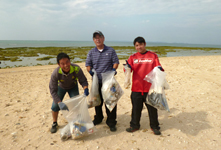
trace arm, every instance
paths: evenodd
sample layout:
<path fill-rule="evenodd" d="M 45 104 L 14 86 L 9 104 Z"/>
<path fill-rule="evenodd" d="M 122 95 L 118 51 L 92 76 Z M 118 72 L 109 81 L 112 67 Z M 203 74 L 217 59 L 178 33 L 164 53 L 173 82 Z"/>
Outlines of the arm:
<path fill-rule="evenodd" d="M 84 74 L 81 68 L 78 66 L 80 68 L 78 73 L 76 74 L 79 82 L 84 89 L 86 88 L 84 87 L 88 87 L 88 83 L 87 79 Z"/>
<path fill-rule="evenodd" d="M 114 69 L 117 69 L 119 64 L 115 63 L 113 66 Z"/>
<path fill-rule="evenodd" d="M 86 78 L 82 70 L 81 71 L 81 67 L 80 69 L 77 75 L 78 75 L 78 78 L 79 82 L 82 86 L 84 90 L 84 93 L 87 97 L 89 94 L 88 83 Z M 87 70 L 88 72 L 88 68 L 91 66 L 87 66 Z"/>
<path fill-rule="evenodd" d="M 88 66 L 86 68 L 87 70 L 90 74 L 92 77 L 94 74 L 94 73 L 91 68 L 92 67 Z"/>
<path fill-rule="evenodd" d="M 114 49 L 113 50 L 113 56 L 112 57 L 113 69 L 111 70 L 115 71 L 115 76 L 117 74 L 116 69 L 117 69 L 119 64 L 119 60 L 117 55 Z"/>
<path fill-rule="evenodd" d="M 127 64 L 130 69 L 131 67 L 131 73 L 133 69 L 133 59 L 131 55 L 128 59 L 127 61 L 126 59 L 126 64 Z"/>
<path fill-rule="evenodd" d="M 161 71 L 165 71 L 164 70 L 161 65 L 159 61 L 159 59 L 157 55 L 156 55 L 154 63 L 155 67 L 158 67 Z"/>
<path fill-rule="evenodd" d="M 87 54 L 86 65 L 85 63 L 87 71 L 89 72 L 92 77 L 94 74 L 94 72 L 92 72 L 92 60 L 91 55 L 92 51 L 93 50 L 89 51 L 88 56 Z"/>
<path fill-rule="evenodd" d="M 116 69 L 117 69 L 119 64 L 119 60 L 117 55 L 114 49 L 113 48 L 112 58 L 113 68 Z"/>
<path fill-rule="evenodd" d="M 87 71 L 90 72 L 91 68 L 91 66 L 86 66 Z"/>
<path fill-rule="evenodd" d="M 56 103 L 60 103 L 61 101 L 57 93 L 58 89 L 58 79 L 56 75 L 57 70 L 56 72 L 56 70 L 52 73 L 49 85 L 50 92 L 52 96 L 54 102 Z"/>
<path fill-rule="evenodd" d="M 86 90 L 84 89 L 88 88 L 88 86 L 84 86 L 83 89 Z"/>

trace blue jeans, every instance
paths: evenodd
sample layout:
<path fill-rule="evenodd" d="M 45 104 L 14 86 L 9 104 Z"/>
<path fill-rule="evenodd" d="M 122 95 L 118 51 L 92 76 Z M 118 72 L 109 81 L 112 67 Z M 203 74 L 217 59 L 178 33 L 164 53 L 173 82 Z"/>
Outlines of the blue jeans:
<path fill-rule="evenodd" d="M 74 88 L 66 90 L 58 86 L 58 92 L 57 93 L 59 97 L 61 100 L 62 101 L 67 91 L 68 93 L 70 97 L 70 98 L 75 96 L 79 95 L 78 84 L 74 87 Z M 58 112 L 60 109 L 57 103 L 53 103 L 55 102 L 53 101 L 51 109 L 53 110 L 51 111 Z"/>

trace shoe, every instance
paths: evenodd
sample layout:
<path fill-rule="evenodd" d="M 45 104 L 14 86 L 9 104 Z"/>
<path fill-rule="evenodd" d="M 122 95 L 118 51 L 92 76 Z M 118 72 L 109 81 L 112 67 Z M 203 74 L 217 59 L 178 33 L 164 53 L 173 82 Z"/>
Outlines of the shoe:
<path fill-rule="evenodd" d="M 125 130 L 128 132 L 134 132 L 140 129 L 136 128 L 130 127 Z"/>
<path fill-rule="evenodd" d="M 102 121 L 99 122 L 95 120 L 93 120 L 93 122 L 94 126 L 95 126 L 101 123 Z"/>
<path fill-rule="evenodd" d="M 110 131 L 115 132 L 117 130 L 116 126 L 112 126 L 114 127 L 110 127 Z"/>
<path fill-rule="evenodd" d="M 57 123 L 53 123 L 52 126 L 51 131 L 50 129 L 51 133 L 56 133 L 57 132 L 58 124 Z"/>
<path fill-rule="evenodd" d="M 155 135 L 161 135 L 161 131 L 160 133 L 159 129 L 152 129 L 151 127 L 151 129 Z"/>

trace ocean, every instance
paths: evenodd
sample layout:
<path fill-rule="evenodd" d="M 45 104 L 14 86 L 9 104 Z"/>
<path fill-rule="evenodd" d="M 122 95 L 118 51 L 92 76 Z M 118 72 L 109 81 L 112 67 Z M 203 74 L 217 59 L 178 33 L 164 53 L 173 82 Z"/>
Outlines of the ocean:
<path fill-rule="evenodd" d="M 79 47 L 90 46 L 94 46 L 96 45 L 92 42 L 94 41 L 40 41 L 34 40 L 36 41 L 28 40 L 0 40 L 0 48 L 4 48 L 21 47 Z M 147 40 L 147 46 L 168 46 L 187 47 L 206 47 L 217 48 L 221 48 L 221 45 L 216 45 L 202 44 L 198 44 L 180 43 L 172 43 L 154 42 L 148 42 Z M 129 42 L 130 41 L 105 41 L 104 43 L 108 46 L 133 46 L 133 41 Z"/>

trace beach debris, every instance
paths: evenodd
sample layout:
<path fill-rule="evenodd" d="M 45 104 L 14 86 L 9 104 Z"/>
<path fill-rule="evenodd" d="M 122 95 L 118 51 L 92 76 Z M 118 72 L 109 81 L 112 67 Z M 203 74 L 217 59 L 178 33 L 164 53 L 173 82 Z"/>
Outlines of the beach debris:
<path fill-rule="evenodd" d="M 92 68 L 92 72 L 94 72 L 93 79 L 92 78 L 92 83 L 91 87 L 90 94 L 88 97 L 88 108 L 93 108 L 91 107 L 99 106 L 101 103 L 100 94 L 99 96 L 99 91 L 98 87 L 99 89 L 99 84 L 97 74 L 95 70 L 93 69 Z"/>
<path fill-rule="evenodd" d="M 145 76 L 144 80 L 145 80 L 150 83 L 151 83 L 151 86 L 149 90 L 148 95 L 146 99 L 146 103 L 156 108 L 161 110 L 165 110 L 169 112 L 169 107 L 167 103 L 166 96 L 164 91 L 165 89 L 169 89 L 169 86 L 165 78 L 166 77 L 166 73 L 162 71 L 157 67 L 155 67 L 152 71 Z"/>
<path fill-rule="evenodd" d="M 109 71 L 101 74 L 102 76 L 102 82 L 103 84 L 101 90 L 104 101 L 105 104 L 110 111 L 112 111 L 116 105 L 118 101 L 120 98 L 124 93 L 118 82 L 116 81 L 115 76 L 114 78 L 115 72 L 113 71 Z"/>
<path fill-rule="evenodd" d="M 7 107 L 12 106 L 10 105 L 12 104 L 8 103 L 4 106 Z"/>
<path fill-rule="evenodd" d="M 127 64 L 123 64 L 124 66 L 124 71 L 125 77 L 124 84 L 124 88 L 127 89 L 130 87 L 131 83 L 130 79 L 131 81 L 131 69 Z"/>
<path fill-rule="evenodd" d="M 11 137 L 16 138 L 17 134 L 17 132 L 14 132 L 10 134 L 13 136 Z"/>
<path fill-rule="evenodd" d="M 78 139 L 93 133 L 97 130 L 96 129 L 92 121 L 89 114 L 86 96 L 83 94 L 81 95 L 75 96 L 71 98 L 68 100 L 64 101 L 65 105 L 68 107 L 69 111 L 65 110 L 61 110 L 62 113 L 65 118 L 68 122 L 68 123 L 65 127 L 61 129 L 60 136 L 62 141 L 68 140 L 70 138 L 74 139 Z"/>

